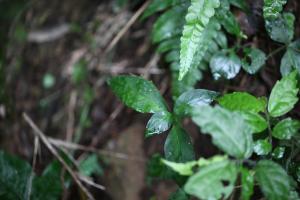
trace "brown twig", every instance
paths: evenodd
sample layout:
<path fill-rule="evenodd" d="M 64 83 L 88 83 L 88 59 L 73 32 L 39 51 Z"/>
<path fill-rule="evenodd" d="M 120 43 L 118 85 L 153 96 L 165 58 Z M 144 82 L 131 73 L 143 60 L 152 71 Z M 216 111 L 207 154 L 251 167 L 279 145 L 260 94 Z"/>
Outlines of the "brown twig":
<path fill-rule="evenodd" d="M 93 200 L 95 200 L 91 193 L 89 192 L 81 182 L 77 176 L 68 165 L 64 160 L 59 154 L 55 148 L 54 148 L 45 135 L 37 126 L 32 120 L 26 113 L 23 113 L 23 117 L 25 120 L 34 131 L 35 135 L 39 137 L 40 139 L 46 146 L 49 150 L 58 160 L 65 168 L 74 180 L 75 182 L 82 191 L 86 195 L 88 199 Z"/>
<path fill-rule="evenodd" d="M 103 150 L 99 150 L 93 147 L 84 146 L 79 144 L 68 142 L 52 138 L 48 137 L 49 142 L 55 146 L 67 148 L 68 149 L 85 151 L 90 152 L 96 153 L 105 156 L 109 156 L 114 157 L 120 159 L 136 161 L 145 162 L 145 161 L 143 158 L 131 157 L 126 154 L 115 152 L 107 151 Z"/>
<path fill-rule="evenodd" d="M 74 131 L 75 115 L 75 110 L 77 98 L 77 93 L 74 89 L 71 93 L 68 108 L 68 118 L 66 134 L 66 141 L 72 141 L 72 139 Z"/>
<path fill-rule="evenodd" d="M 114 38 L 110 43 L 106 49 L 105 49 L 104 53 L 106 53 L 110 51 L 118 42 L 128 30 L 134 23 L 144 11 L 147 7 L 149 5 L 150 1 L 146 1 L 137 11 L 131 18 L 127 23 L 121 30 Z"/>

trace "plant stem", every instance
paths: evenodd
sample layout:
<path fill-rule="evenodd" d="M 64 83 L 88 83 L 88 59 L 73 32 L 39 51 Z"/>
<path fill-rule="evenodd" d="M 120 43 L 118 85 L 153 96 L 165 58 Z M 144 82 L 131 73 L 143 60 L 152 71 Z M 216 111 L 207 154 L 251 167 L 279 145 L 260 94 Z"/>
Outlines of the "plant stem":
<path fill-rule="evenodd" d="M 288 45 L 284 45 L 276 49 L 270 53 L 268 55 L 266 59 L 267 60 L 278 53 L 288 47 L 286 46 Z"/>

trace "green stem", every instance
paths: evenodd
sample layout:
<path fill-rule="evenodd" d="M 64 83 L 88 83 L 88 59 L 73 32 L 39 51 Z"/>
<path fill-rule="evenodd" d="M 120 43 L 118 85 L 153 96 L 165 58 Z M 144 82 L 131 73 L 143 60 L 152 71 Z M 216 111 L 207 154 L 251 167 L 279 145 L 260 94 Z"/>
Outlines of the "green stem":
<path fill-rule="evenodd" d="M 276 49 L 270 53 L 268 55 L 266 59 L 267 59 L 267 60 L 275 55 L 286 48 L 287 48 L 287 45 L 284 45 Z"/>

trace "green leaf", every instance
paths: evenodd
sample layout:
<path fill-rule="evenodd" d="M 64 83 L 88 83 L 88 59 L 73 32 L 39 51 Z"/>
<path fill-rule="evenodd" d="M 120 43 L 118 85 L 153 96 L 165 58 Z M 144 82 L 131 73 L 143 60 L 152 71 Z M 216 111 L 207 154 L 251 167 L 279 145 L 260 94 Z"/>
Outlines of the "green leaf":
<path fill-rule="evenodd" d="M 297 40 L 289 45 L 286 52 L 283 57 L 281 61 L 280 70 L 282 75 L 284 76 L 290 73 L 295 69 L 300 73 L 300 40 Z"/>
<path fill-rule="evenodd" d="M 289 178 L 289 177 L 283 168 L 278 164 L 269 160 L 263 160 L 258 162 L 257 166 L 255 168 L 255 177 L 263 193 L 267 199 L 272 200 L 288 200 L 289 198 L 289 193 L 291 189 Z"/>
<path fill-rule="evenodd" d="M 179 188 L 178 190 L 169 197 L 169 200 L 189 200 L 189 198 L 187 194 L 185 193 L 183 189 Z"/>
<path fill-rule="evenodd" d="M 147 81 L 142 78 L 134 76 L 118 76 L 110 79 L 108 83 L 112 90 L 121 100 L 124 104 L 133 109 L 139 112 L 144 113 L 153 113 L 167 111 L 166 105 L 164 100 L 157 89 L 151 81 Z"/>
<path fill-rule="evenodd" d="M 164 160 L 163 158 L 162 162 L 173 170 L 180 174 L 180 175 L 185 176 L 189 176 L 193 174 L 193 166 L 194 168 L 197 164 L 197 161 L 192 161 L 184 163 L 170 162 L 172 161 Z"/>
<path fill-rule="evenodd" d="M 158 19 L 153 26 L 152 39 L 153 42 L 156 43 L 160 42 L 164 40 L 172 38 L 181 34 L 182 30 L 182 26 L 180 26 L 180 24 L 184 24 L 184 19 L 181 14 L 185 13 L 187 7 L 183 6 L 174 6 L 174 7 L 161 15 Z"/>
<path fill-rule="evenodd" d="M 272 153 L 272 157 L 276 159 L 280 159 L 283 158 L 285 151 L 285 147 L 276 147 Z"/>
<path fill-rule="evenodd" d="M 232 92 L 234 93 L 226 94 L 218 99 L 219 104 L 223 107 L 229 110 L 234 111 L 251 111 L 256 113 L 260 112 L 264 112 L 266 107 L 266 102 L 264 98 L 257 98 L 248 93 L 244 92 Z"/>
<path fill-rule="evenodd" d="M 267 20 L 265 25 L 268 33 L 272 40 L 283 43 L 288 43 L 293 39 L 294 35 L 294 24 L 295 18 L 293 14 L 291 13 L 284 13 L 283 15 L 278 18 L 279 19 L 269 21 Z M 284 30 L 286 31 L 281 31 Z"/>
<path fill-rule="evenodd" d="M 215 162 L 219 162 L 225 160 L 229 159 L 228 158 L 227 156 L 221 156 L 217 155 L 209 159 L 201 158 L 197 161 L 192 161 L 184 163 L 180 163 L 172 162 L 162 159 L 162 162 L 173 170 L 180 174 L 181 175 L 185 176 L 189 176 L 193 174 L 193 168 L 198 165 L 200 167 L 202 167 L 210 164 Z"/>
<path fill-rule="evenodd" d="M 241 183 L 242 187 L 241 198 L 243 200 L 249 200 L 251 197 L 253 193 L 254 189 L 254 173 L 245 168 L 242 168 L 241 171 Z"/>
<path fill-rule="evenodd" d="M 282 9 L 283 11 L 283 7 L 287 2 L 287 0 L 264 0 L 263 14 L 265 19 L 270 20 L 275 20 L 280 16 Z"/>
<path fill-rule="evenodd" d="M 227 32 L 240 38 L 246 38 L 246 37 L 241 30 L 240 26 L 232 12 L 230 10 L 230 6 L 228 1 L 223 1 L 225 0 L 221 1 L 221 5 L 218 10 L 217 9 L 216 15 L 218 19 L 224 28 Z"/>
<path fill-rule="evenodd" d="M 191 0 L 191 4 L 188 10 L 187 14 L 185 18 L 186 19 L 186 23 L 184 27 L 181 39 L 180 62 L 180 72 L 179 79 L 181 80 L 186 73 L 187 73 L 191 66 L 195 56 L 197 52 L 198 45 L 202 43 L 202 35 L 204 30 L 208 24 L 210 20 L 215 14 L 215 9 L 220 6 L 219 0 Z"/>
<path fill-rule="evenodd" d="M 242 61 L 242 66 L 244 70 L 250 74 L 254 74 L 258 72 L 265 63 L 266 61 L 266 56 L 264 52 L 259 49 L 255 48 L 245 48 L 244 51 L 247 57 L 248 57 L 251 59 L 251 63 L 249 63 L 247 62 L 247 58 L 244 58 Z"/>
<path fill-rule="evenodd" d="M 252 152 L 252 133 L 250 128 L 243 119 L 240 114 L 235 112 L 231 112 L 223 108 L 217 106 L 213 108 L 209 106 L 202 106 L 202 107 L 194 109 L 192 120 L 199 126 L 200 126 L 203 133 L 207 133 L 211 135 L 213 139 L 213 143 L 226 153 L 232 156 L 239 158 L 247 158 L 251 156 Z"/>
<path fill-rule="evenodd" d="M 278 117 L 283 115 L 289 112 L 294 106 L 297 103 L 298 99 L 297 95 L 299 90 L 297 86 L 297 72 L 295 71 L 284 77 L 279 81 L 278 80 L 272 90 L 269 100 L 268 106 L 268 110 L 271 116 L 274 117 Z"/>
<path fill-rule="evenodd" d="M 53 170 L 45 170 L 41 176 L 35 176 L 32 172 L 31 166 L 26 162 L 17 157 L 13 156 L 7 154 L 0 150 L 0 199 L 11 200 L 19 200 L 28 199 L 29 195 L 29 187 L 31 187 L 31 192 L 30 199 L 35 200 L 45 199 L 46 200 L 54 200 L 59 199 L 61 194 L 62 190 L 60 183 L 60 170 L 55 169 Z"/>
<path fill-rule="evenodd" d="M 172 5 L 172 4 L 174 0 L 163 0 L 165 1 L 158 0 L 155 0 L 151 1 L 151 2 L 147 8 L 144 12 L 142 16 L 142 19 L 144 19 L 152 15 L 157 12 L 164 10 Z"/>
<path fill-rule="evenodd" d="M 218 95 L 218 93 L 217 92 L 201 89 L 192 89 L 194 90 L 190 90 L 184 93 L 177 99 L 175 103 L 174 110 L 175 114 L 179 116 L 188 114 L 191 108 L 204 105 L 209 105 Z"/>
<path fill-rule="evenodd" d="M 266 120 L 266 119 L 259 114 L 249 111 L 238 111 L 248 125 L 251 129 L 253 133 L 260 133 L 268 128 L 268 124 Z"/>
<path fill-rule="evenodd" d="M 172 120 L 172 115 L 168 112 L 160 112 L 152 115 L 152 116 L 148 122 L 146 128 L 146 137 L 151 136 L 155 134 L 159 134 L 168 130 L 171 126 L 173 121 Z"/>
<path fill-rule="evenodd" d="M 300 121 L 291 119 L 292 118 L 287 118 L 285 119 L 284 119 L 277 124 L 276 125 L 273 129 L 272 132 L 273 137 L 277 138 L 278 139 L 284 139 L 288 140 L 290 139 L 297 134 L 300 129 Z"/>
<path fill-rule="evenodd" d="M 235 77 L 239 72 L 241 67 L 241 62 L 238 56 L 232 51 L 231 51 L 228 56 L 223 52 L 219 52 L 214 55 L 211 59 L 210 61 L 210 65 L 211 71 L 215 79 L 217 80 L 221 77 L 225 77 L 227 79 L 231 79 Z"/>
<path fill-rule="evenodd" d="M 269 143 L 268 139 L 261 139 L 263 140 L 258 140 L 254 142 L 254 148 L 253 146 L 254 151 L 256 154 L 261 156 L 262 155 L 266 155 L 270 153 L 272 149 L 272 145 Z"/>
<path fill-rule="evenodd" d="M 0 195 L 1 199 L 12 200 L 20 199 L 19 200 L 27 199 L 27 190 L 28 190 L 27 186 L 29 182 L 29 178 L 31 173 L 31 169 L 30 165 L 26 162 L 14 156 L 11 156 L 7 154 L 2 151 L 0 151 L 0 186 L 1 184 L 0 191 Z"/>
<path fill-rule="evenodd" d="M 79 170 L 82 175 L 87 176 L 92 176 L 90 175 L 95 174 L 101 176 L 105 173 L 104 172 L 100 164 L 99 163 L 98 158 L 96 154 L 91 154 L 91 155 L 87 157 L 87 158 L 80 162 L 79 166 Z"/>
<path fill-rule="evenodd" d="M 234 5 L 234 6 L 243 10 L 244 11 L 248 11 L 248 9 L 249 9 L 247 4 L 245 0 L 229 0 L 230 4 Z"/>
<path fill-rule="evenodd" d="M 165 157 L 168 161 L 179 162 L 183 163 L 185 162 L 194 160 L 195 158 L 193 147 L 190 136 L 178 125 L 174 124 L 166 140 L 164 147 Z"/>
<path fill-rule="evenodd" d="M 237 177 L 238 171 L 236 164 L 228 160 L 212 163 L 203 167 L 194 175 L 190 177 L 184 187 L 184 190 L 189 194 L 195 196 L 200 199 L 217 199 L 228 198 L 234 188 L 235 181 Z"/>

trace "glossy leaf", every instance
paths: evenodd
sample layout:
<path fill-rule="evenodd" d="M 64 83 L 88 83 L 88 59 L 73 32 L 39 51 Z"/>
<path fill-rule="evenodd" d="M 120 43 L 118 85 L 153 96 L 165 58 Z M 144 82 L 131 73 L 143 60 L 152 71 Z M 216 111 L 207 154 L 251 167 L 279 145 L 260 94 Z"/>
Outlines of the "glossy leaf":
<path fill-rule="evenodd" d="M 236 36 L 237 37 L 246 38 L 246 37 L 241 30 L 240 26 L 232 12 L 230 12 L 230 6 L 228 1 L 223 1 L 225 0 L 221 1 L 221 5 L 217 11 L 216 14 L 217 18 L 220 22 L 226 31 L 231 34 Z"/>
<path fill-rule="evenodd" d="M 147 81 L 142 78 L 134 76 L 118 76 L 110 79 L 108 83 L 112 90 L 121 100 L 125 104 L 129 107 L 139 112 L 146 113 L 153 113 L 167 111 L 166 105 L 164 100 L 157 89 L 151 81 Z"/>
<path fill-rule="evenodd" d="M 210 62 L 210 68 L 213 75 L 216 80 L 220 78 L 221 77 L 223 77 L 227 79 L 231 79 L 235 77 L 239 72 L 241 67 L 241 62 L 239 58 L 234 52 L 230 52 L 228 56 L 224 53 L 223 52 L 219 52 L 213 56 Z"/>
<path fill-rule="evenodd" d="M 251 171 L 245 168 L 242 168 L 241 173 L 241 183 L 242 187 L 241 198 L 243 200 L 249 200 L 251 197 L 253 193 L 254 189 L 254 173 Z"/>
<path fill-rule="evenodd" d="M 175 114 L 180 116 L 181 115 L 185 115 L 189 112 L 191 108 L 199 106 L 208 105 L 218 96 L 218 93 L 217 92 L 201 89 L 194 89 L 184 93 L 177 99 L 175 103 L 174 110 Z"/>
<path fill-rule="evenodd" d="M 261 115 L 254 112 L 248 111 L 238 111 L 243 118 L 244 120 L 248 125 L 251 129 L 253 133 L 260 133 L 267 129 L 268 125 L 268 124 L 265 118 L 261 116 Z"/>
<path fill-rule="evenodd" d="M 254 142 L 254 148 L 253 146 L 254 151 L 256 154 L 261 156 L 262 155 L 266 155 L 270 153 L 272 149 L 272 146 L 267 139 L 262 139 L 264 140 L 258 140 Z"/>
<path fill-rule="evenodd" d="M 229 110 L 234 111 L 251 111 L 256 113 L 260 112 L 264 112 L 264 111 L 266 107 L 266 101 L 262 98 L 257 98 L 248 93 L 244 92 L 232 92 L 234 93 L 226 94 L 218 99 L 219 104 L 223 107 Z"/>
<path fill-rule="evenodd" d="M 291 13 L 285 13 L 277 19 L 276 20 L 266 21 L 266 29 L 270 37 L 275 41 L 288 44 L 293 38 L 294 36 L 294 24 L 295 18 L 293 14 Z M 284 30 L 286 31 L 281 31 Z"/>
<path fill-rule="evenodd" d="M 239 158 L 247 158 L 251 156 L 252 152 L 252 134 L 251 129 L 243 119 L 239 113 L 231 112 L 223 108 L 217 106 L 213 108 L 209 106 L 203 106 L 194 110 L 192 119 L 197 125 L 201 127 L 201 131 L 211 135 L 213 139 L 213 143 L 226 153 L 232 156 Z"/>
<path fill-rule="evenodd" d="M 172 38 L 181 34 L 182 30 L 182 26 L 179 25 L 184 23 L 184 19 L 181 14 L 185 13 L 186 9 L 185 6 L 175 6 L 171 9 L 170 9 L 161 15 L 158 19 L 153 26 L 152 39 L 154 43 L 160 42 L 164 40 Z"/>
<path fill-rule="evenodd" d="M 184 187 L 184 190 L 189 194 L 197 197 L 200 199 L 215 199 L 228 198 L 234 188 L 235 181 L 237 177 L 238 171 L 237 166 L 229 160 L 226 160 L 218 162 L 212 163 L 201 168 L 197 173 L 190 177 Z"/>
<path fill-rule="evenodd" d="M 283 115 L 290 111 L 294 106 L 297 103 L 298 99 L 297 95 L 299 90 L 297 86 L 297 72 L 295 71 L 284 77 L 279 81 L 278 80 L 272 90 L 269 100 L 268 106 L 268 110 L 271 116 L 274 117 L 278 117 Z"/>
<path fill-rule="evenodd" d="M 300 73 L 300 40 L 297 40 L 289 45 L 286 52 L 283 57 L 281 61 L 280 70 L 282 75 L 284 76 L 290 73 L 295 69 Z"/>
<path fill-rule="evenodd" d="M 197 51 L 198 45 L 202 43 L 202 37 L 203 31 L 209 23 L 211 17 L 215 16 L 215 9 L 220 6 L 219 0 L 191 0 L 191 4 L 188 10 L 187 14 L 185 18 L 186 19 L 186 23 L 184 27 L 181 39 L 180 62 L 180 72 L 179 79 L 181 80 L 191 67 L 194 57 Z"/>
<path fill-rule="evenodd" d="M 283 9 L 283 7 L 287 2 L 287 0 L 264 0 L 263 14 L 265 19 L 270 20 L 276 20 L 280 15 Z"/>
<path fill-rule="evenodd" d="M 146 128 L 146 135 L 147 137 L 155 134 L 159 134 L 166 131 L 171 127 L 172 123 L 172 116 L 170 113 L 166 112 L 161 112 L 153 114 L 153 115 L 148 122 Z"/>
<path fill-rule="evenodd" d="M 277 138 L 278 139 L 284 139 L 288 140 L 290 139 L 297 134 L 300 129 L 300 121 L 291 119 L 292 118 L 287 118 L 285 119 L 284 119 L 277 124 L 276 125 L 273 129 L 272 132 L 273 137 Z"/>
<path fill-rule="evenodd" d="M 283 158 L 285 151 L 285 147 L 276 147 L 272 153 L 272 157 L 276 159 L 280 159 Z"/>
<path fill-rule="evenodd" d="M 190 136 L 180 127 L 178 125 L 174 125 L 171 130 L 167 138 L 164 146 L 165 158 L 169 161 L 178 162 L 182 163 L 194 160 L 195 158 L 193 147 Z"/>
<path fill-rule="evenodd" d="M 254 74 L 258 72 L 265 63 L 266 61 L 266 56 L 264 52 L 259 49 L 255 48 L 247 48 L 243 50 L 248 58 L 249 57 L 251 61 L 251 63 L 248 63 L 246 58 L 243 59 L 242 64 L 243 69 L 250 74 Z"/>
<path fill-rule="evenodd" d="M 288 200 L 289 198 L 289 193 L 291 189 L 290 183 L 289 181 L 289 177 L 283 168 L 278 164 L 268 160 L 263 160 L 258 162 L 257 166 L 255 168 L 255 178 L 257 181 L 263 193 L 267 199 L 272 200 Z"/>

